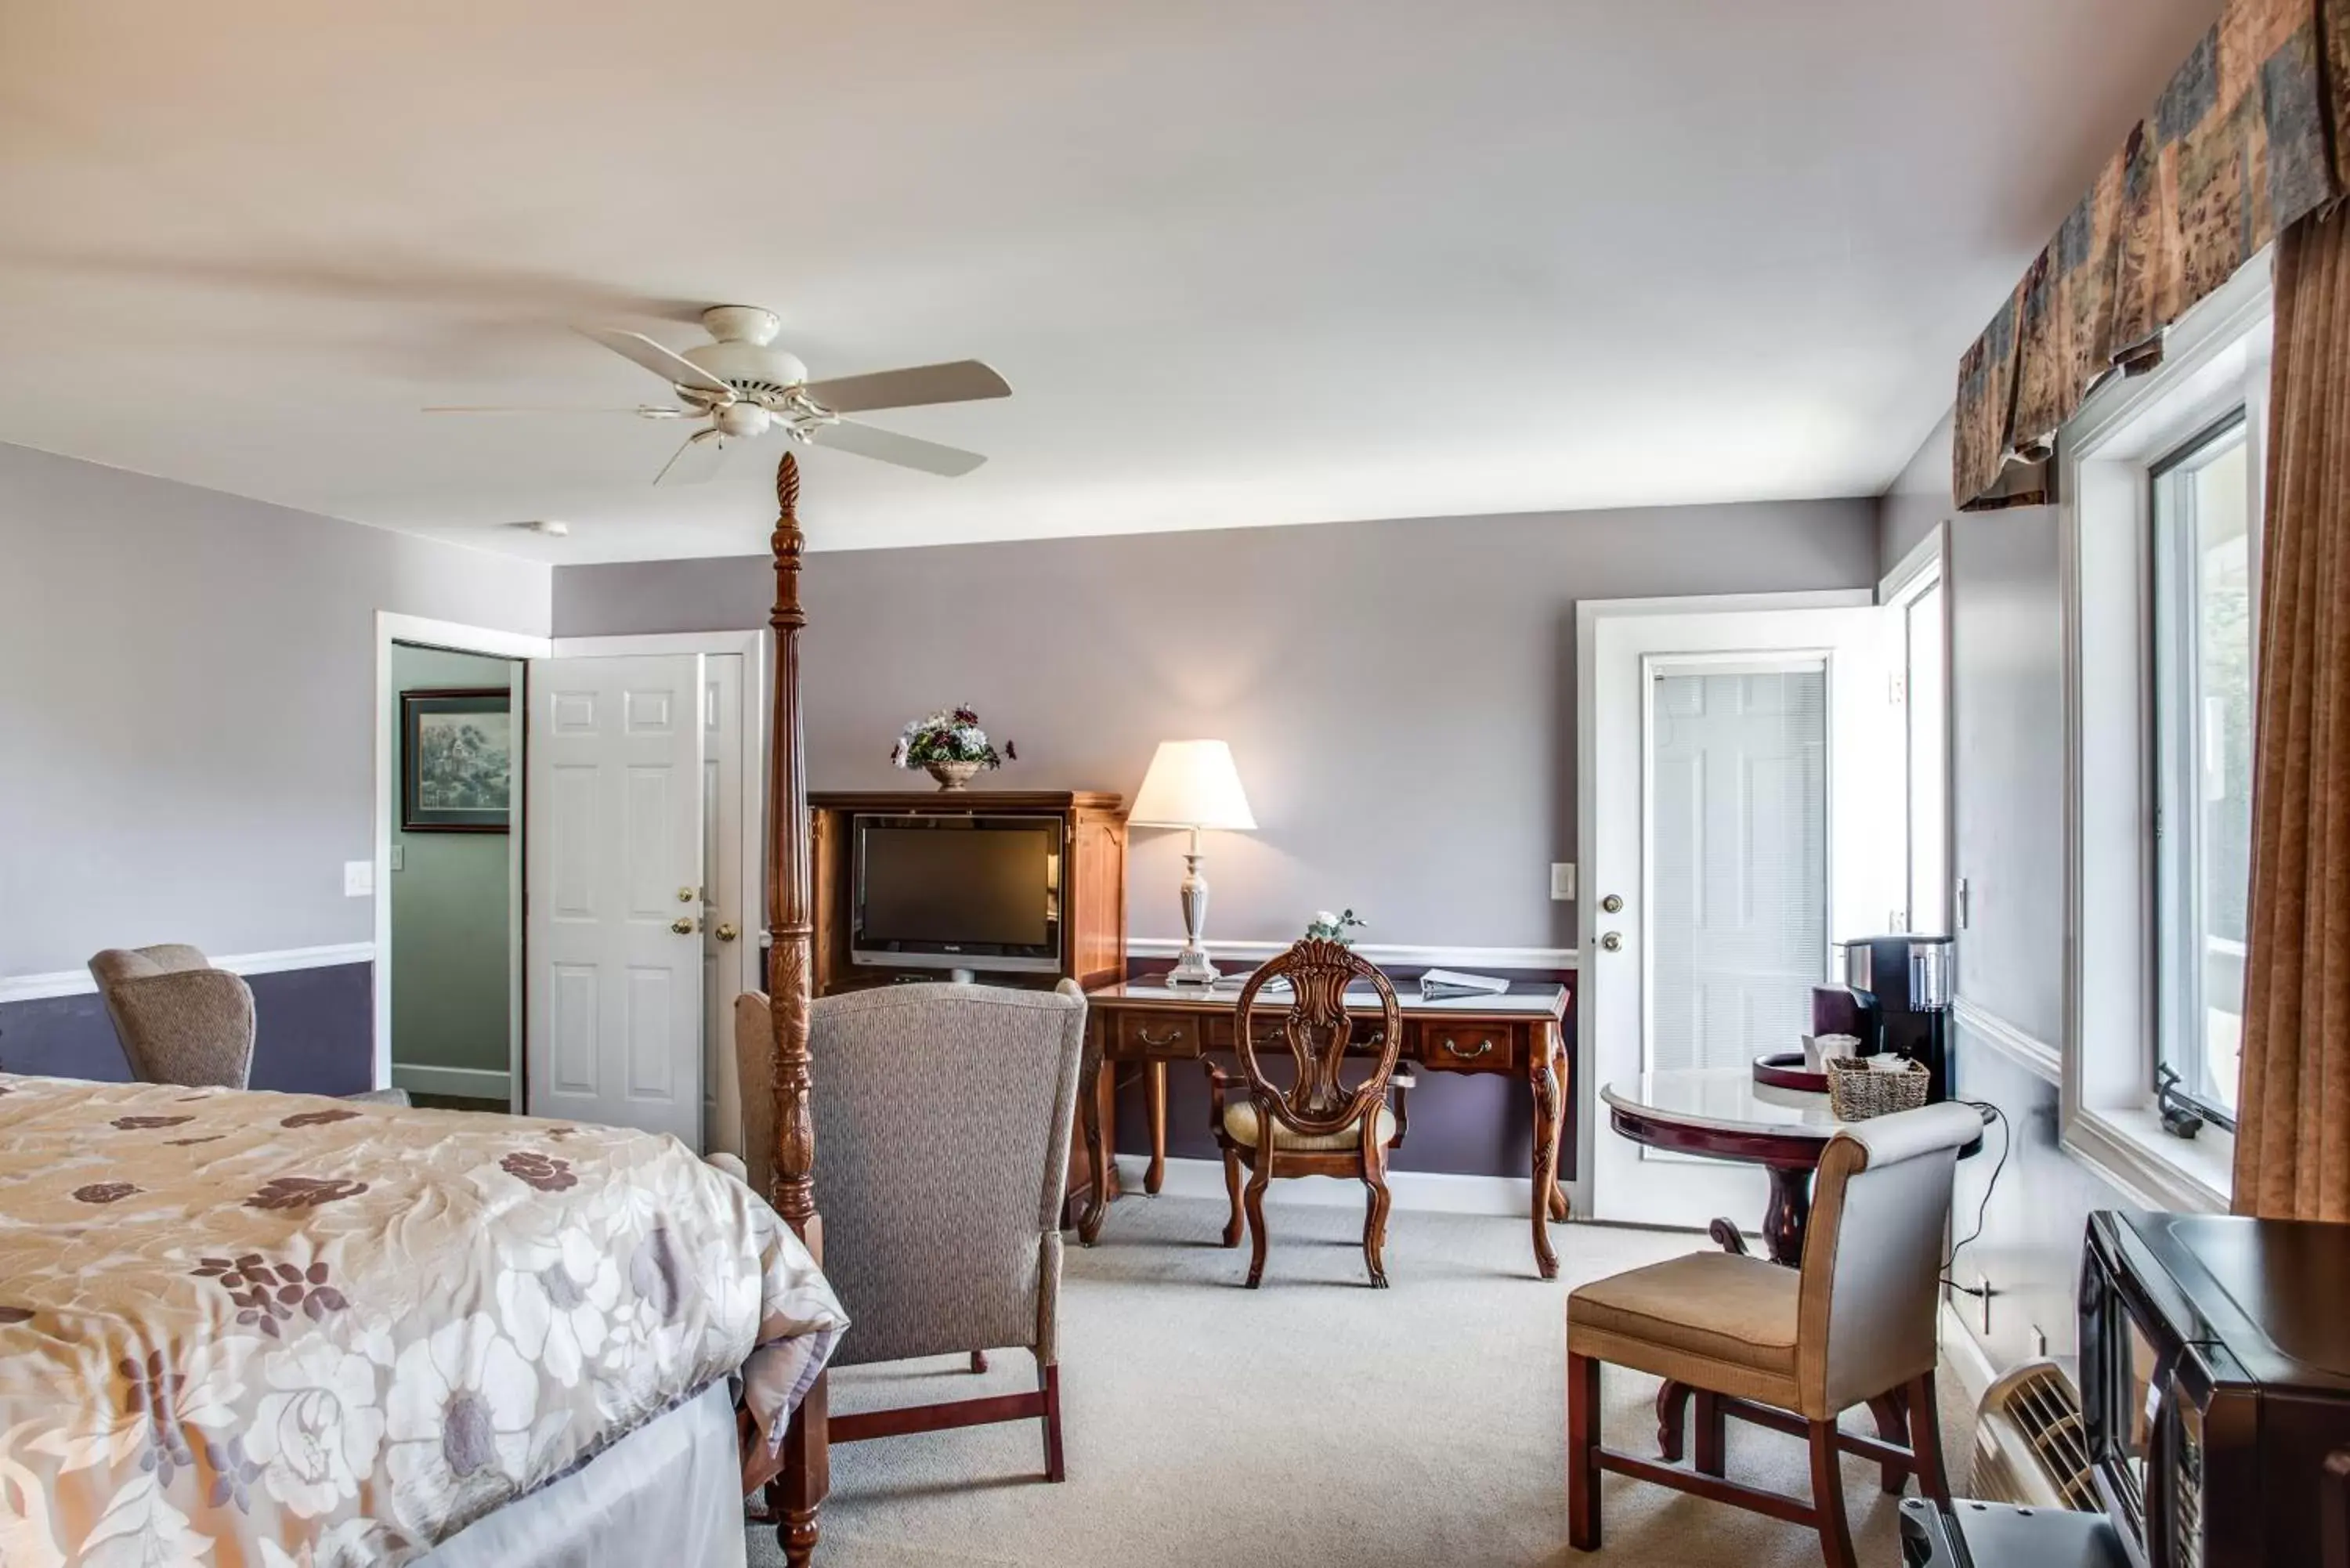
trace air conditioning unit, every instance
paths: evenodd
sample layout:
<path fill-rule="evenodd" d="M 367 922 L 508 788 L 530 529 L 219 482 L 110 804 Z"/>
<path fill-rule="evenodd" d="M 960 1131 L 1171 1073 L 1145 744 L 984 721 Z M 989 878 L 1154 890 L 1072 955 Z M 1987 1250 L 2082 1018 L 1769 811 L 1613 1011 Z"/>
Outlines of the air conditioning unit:
<path fill-rule="evenodd" d="M 2086 1511 L 2097 1510 L 2080 1400 L 2073 1382 L 2054 1361 L 2043 1359 L 2023 1363 L 1996 1380 L 1984 1394 L 1979 1410 L 1970 1493 L 1981 1499 L 2025 1506 Z"/>

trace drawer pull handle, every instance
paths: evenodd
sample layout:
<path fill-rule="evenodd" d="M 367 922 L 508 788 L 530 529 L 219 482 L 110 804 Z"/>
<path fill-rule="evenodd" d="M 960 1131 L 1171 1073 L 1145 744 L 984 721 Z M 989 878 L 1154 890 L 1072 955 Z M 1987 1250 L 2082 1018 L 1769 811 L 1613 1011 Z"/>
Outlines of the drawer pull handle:
<path fill-rule="evenodd" d="M 1169 1033 L 1162 1036 L 1153 1034 L 1148 1026 L 1139 1026 L 1138 1036 L 1141 1044 L 1149 1047 L 1164 1047 L 1178 1044 L 1183 1037 L 1182 1026 L 1170 1026 Z"/>
<path fill-rule="evenodd" d="M 1446 1037 L 1443 1042 L 1444 1050 L 1449 1054 L 1460 1057 L 1471 1059 L 1481 1057 L 1490 1053 L 1494 1043 L 1489 1038 L 1478 1041 L 1472 1049 L 1461 1047 L 1451 1037 Z"/>

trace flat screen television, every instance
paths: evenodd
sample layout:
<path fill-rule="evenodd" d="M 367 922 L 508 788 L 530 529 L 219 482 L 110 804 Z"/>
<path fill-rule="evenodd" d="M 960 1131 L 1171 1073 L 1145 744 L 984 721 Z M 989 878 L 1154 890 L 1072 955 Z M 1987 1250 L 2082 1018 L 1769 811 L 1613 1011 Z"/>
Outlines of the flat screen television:
<path fill-rule="evenodd" d="M 1062 826 L 1058 817 L 973 815 L 909 816 L 858 815 L 852 818 L 851 960 L 858 965 L 1055 972 L 1062 968 Z"/>

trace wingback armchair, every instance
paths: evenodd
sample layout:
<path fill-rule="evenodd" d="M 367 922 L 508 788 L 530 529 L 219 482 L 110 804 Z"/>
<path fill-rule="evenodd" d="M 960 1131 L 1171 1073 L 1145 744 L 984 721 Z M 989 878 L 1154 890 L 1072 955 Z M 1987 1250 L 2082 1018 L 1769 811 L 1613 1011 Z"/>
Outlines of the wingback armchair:
<path fill-rule="evenodd" d="M 162 944 L 132 950 L 103 950 L 88 962 L 134 1076 L 139 1082 L 243 1089 L 247 1085 L 256 1034 L 256 1013 L 251 988 L 241 975 L 213 967 L 201 950 L 183 944 Z M 359 1101 L 406 1105 L 407 1093 L 397 1089 L 366 1092 L 345 1097 Z"/>
<path fill-rule="evenodd" d="M 1083 992 L 1066 981 L 1054 992 L 940 982 L 893 986 L 816 999 L 811 1007 L 809 1048 L 825 1224 L 825 1271 L 854 1324 L 832 1362 L 837 1367 L 962 1353 L 982 1371 L 987 1349 L 1026 1348 L 1036 1361 L 1036 1391 L 830 1417 L 833 1443 L 1032 1417 L 1043 1421 L 1046 1479 L 1065 1479 L 1057 1356 L 1057 1300 L 1062 1271 L 1061 1212 L 1086 1036 Z M 750 992 L 737 1001 L 736 1036 L 748 1181 L 763 1193 L 772 1185 L 771 1043 L 767 998 Z"/>

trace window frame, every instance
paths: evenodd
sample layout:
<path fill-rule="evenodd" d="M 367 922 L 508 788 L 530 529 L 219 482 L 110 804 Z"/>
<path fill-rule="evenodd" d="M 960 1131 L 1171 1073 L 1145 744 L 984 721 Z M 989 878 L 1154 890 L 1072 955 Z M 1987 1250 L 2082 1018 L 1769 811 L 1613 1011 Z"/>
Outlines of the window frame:
<path fill-rule="evenodd" d="M 2108 379 L 2059 433 L 2056 482 L 2064 671 L 2066 900 L 2063 1040 L 2059 1050 L 2059 1142 L 2137 1201 L 2158 1210 L 2225 1211 L 2232 1181 L 2233 1134 L 2214 1124 L 2190 1140 L 2164 1132 L 2155 1088 L 2158 1014 L 2154 639 L 2151 473 L 2157 463 L 2241 408 L 2251 469 L 2263 470 L 2272 297 L 2271 258 L 2264 252 L 2167 333 L 2162 365 L 2145 376 Z"/>
<path fill-rule="evenodd" d="M 1932 914 L 1932 934 L 1956 935 L 1955 780 L 1950 741 L 1952 601 L 1948 581 L 1948 524 L 1937 522 L 1880 582 L 1876 597 L 1886 617 L 1883 632 L 1886 661 L 1899 681 L 1893 699 L 1900 712 L 1901 825 L 1905 851 L 1900 888 L 1902 919 L 1887 929 L 1925 931 L 1916 903 L 1918 867 L 1916 742 L 1919 728 L 1914 687 L 1917 666 L 1909 617 L 1918 602 L 1929 595 L 1940 595 L 1940 621 L 1938 649 L 1939 732 L 1933 740 L 1939 764 L 1941 900 Z"/>
<path fill-rule="evenodd" d="M 2178 925 L 2191 906 L 2192 930 L 2200 934 L 2205 833 L 2200 810 L 2178 809 L 2182 803 L 2201 804 L 2202 745 L 2205 736 L 2198 628 L 2201 579 L 2189 514 L 2180 529 L 2164 525 L 2165 491 L 2224 455 L 2223 443 L 2245 452 L 2250 529 L 2247 556 L 2251 592 L 2252 678 L 2257 691 L 2260 545 L 2259 510 L 2263 490 L 2247 400 L 2200 428 L 2148 465 L 2147 503 L 2149 600 L 2149 659 L 2153 701 L 2148 766 L 2154 799 L 2152 982 L 2155 1022 L 2152 1044 L 2152 1084 L 2158 1104 L 2164 1096 L 2161 1072 L 2168 1065 L 2180 1076 L 2168 1096 L 2232 1135 L 2238 1127 L 2234 1113 L 2200 1093 L 2200 1080 L 2183 1072 L 2176 1047 L 2189 1032 L 2198 1071 L 2205 1064 L 2203 959 L 2182 953 Z M 2189 702 L 2183 715 L 2165 693 L 2186 686 Z"/>

